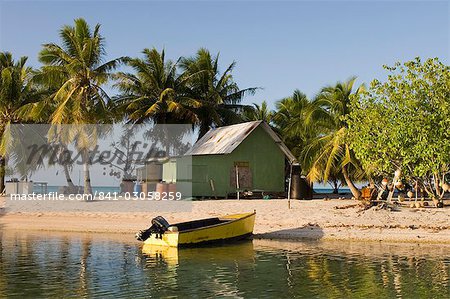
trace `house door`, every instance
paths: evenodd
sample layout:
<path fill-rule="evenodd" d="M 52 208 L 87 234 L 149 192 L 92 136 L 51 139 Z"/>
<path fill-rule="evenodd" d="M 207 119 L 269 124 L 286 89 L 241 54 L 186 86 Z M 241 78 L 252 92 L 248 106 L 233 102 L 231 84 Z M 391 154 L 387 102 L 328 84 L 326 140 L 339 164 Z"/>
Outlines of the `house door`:
<path fill-rule="evenodd" d="M 238 162 L 234 162 L 234 166 L 231 168 L 230 173 L 230 186 L 234 189 L 252 189 L 252 175 L 250 167 L 249 162 L 243 161 L 236 161 Z M 239 186 L 236 184 L 237 180 L 238 177 Z"/>

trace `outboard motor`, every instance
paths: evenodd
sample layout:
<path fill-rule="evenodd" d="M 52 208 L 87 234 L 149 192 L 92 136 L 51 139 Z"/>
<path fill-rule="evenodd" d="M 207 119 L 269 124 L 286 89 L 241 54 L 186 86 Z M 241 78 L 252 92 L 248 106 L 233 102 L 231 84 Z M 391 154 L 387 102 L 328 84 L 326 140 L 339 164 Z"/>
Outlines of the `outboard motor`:
<path fill-rule="evenodd" d="M 167 230 L 170 225 L 162 216 L 158 216 L 154 218 L 153 218 L 151 222 L 152 223 L 151 227 L 146 230 L 142 230 L 137 233 L 135 237 L 136 237 L 136 239 L 140 241 L 144 241 L 149 238 L 152 234 L 155 234 L 157 238 L 162 238 L 162 236 Z"/>

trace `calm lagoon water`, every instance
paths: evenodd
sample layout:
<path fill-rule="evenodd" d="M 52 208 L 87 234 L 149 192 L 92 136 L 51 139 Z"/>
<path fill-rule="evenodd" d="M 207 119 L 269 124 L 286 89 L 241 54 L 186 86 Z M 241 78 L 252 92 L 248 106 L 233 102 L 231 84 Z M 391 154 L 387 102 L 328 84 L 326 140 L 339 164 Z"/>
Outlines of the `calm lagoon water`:
<path fill-rule="evenodd" d="M 442 246 L 396 245 L 320 242 L 315 243 L 299 242 L 280 242 L 255 240 L 227 246 L 181 249 L 144 248 L 128 236 L 84 235 L 74 234 L 37 234 L 8 231 L 0 231 L 0 298 L 9 297 L 55 298 L 66 297 L 127 298 L 172 297 L 189 298 L 193 297 L 292 298 L 450 298 L 450 249 Z"/>

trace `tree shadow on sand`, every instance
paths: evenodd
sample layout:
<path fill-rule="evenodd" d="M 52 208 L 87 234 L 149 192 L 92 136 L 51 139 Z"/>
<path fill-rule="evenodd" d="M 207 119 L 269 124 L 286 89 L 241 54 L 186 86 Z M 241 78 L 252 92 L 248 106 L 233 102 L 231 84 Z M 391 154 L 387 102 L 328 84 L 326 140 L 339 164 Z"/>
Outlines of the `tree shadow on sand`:
<path fill-rule="evenodd" d="M 317 224 L 313 223 L 309 223 L 306 225 L 301 227 L 268 232 L 267 233 L 255 234 L 254 237 L 256 239 L 301 239 L 316 240 L 320 240 L 324 235 L 323 229 Z"/>
<path fill-rule="evenodd" d="M 0 197 L 0 217 L 5 215 L 6 213 L 6 197 L 3 197 L 1 194 Z"/>

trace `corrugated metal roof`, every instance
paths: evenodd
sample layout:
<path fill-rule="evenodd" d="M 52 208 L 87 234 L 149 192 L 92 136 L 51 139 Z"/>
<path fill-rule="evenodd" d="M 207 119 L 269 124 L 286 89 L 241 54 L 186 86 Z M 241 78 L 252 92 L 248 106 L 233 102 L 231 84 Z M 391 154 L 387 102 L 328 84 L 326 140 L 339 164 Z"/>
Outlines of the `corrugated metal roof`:
<path fill-rule="evenodd" d="M 194 145 L 185 155 L 204 155 L 227 154 L 232 152 L 247 138 L 256 127 L 261 126 L 275 142 L 286 156 L 291 163 L 296 161 L 296 159 L 286 146 L 273 130 L 264 121 L 253 121 L 244 123 L 216 128 L 209 131 L 199 140 Z"/>

